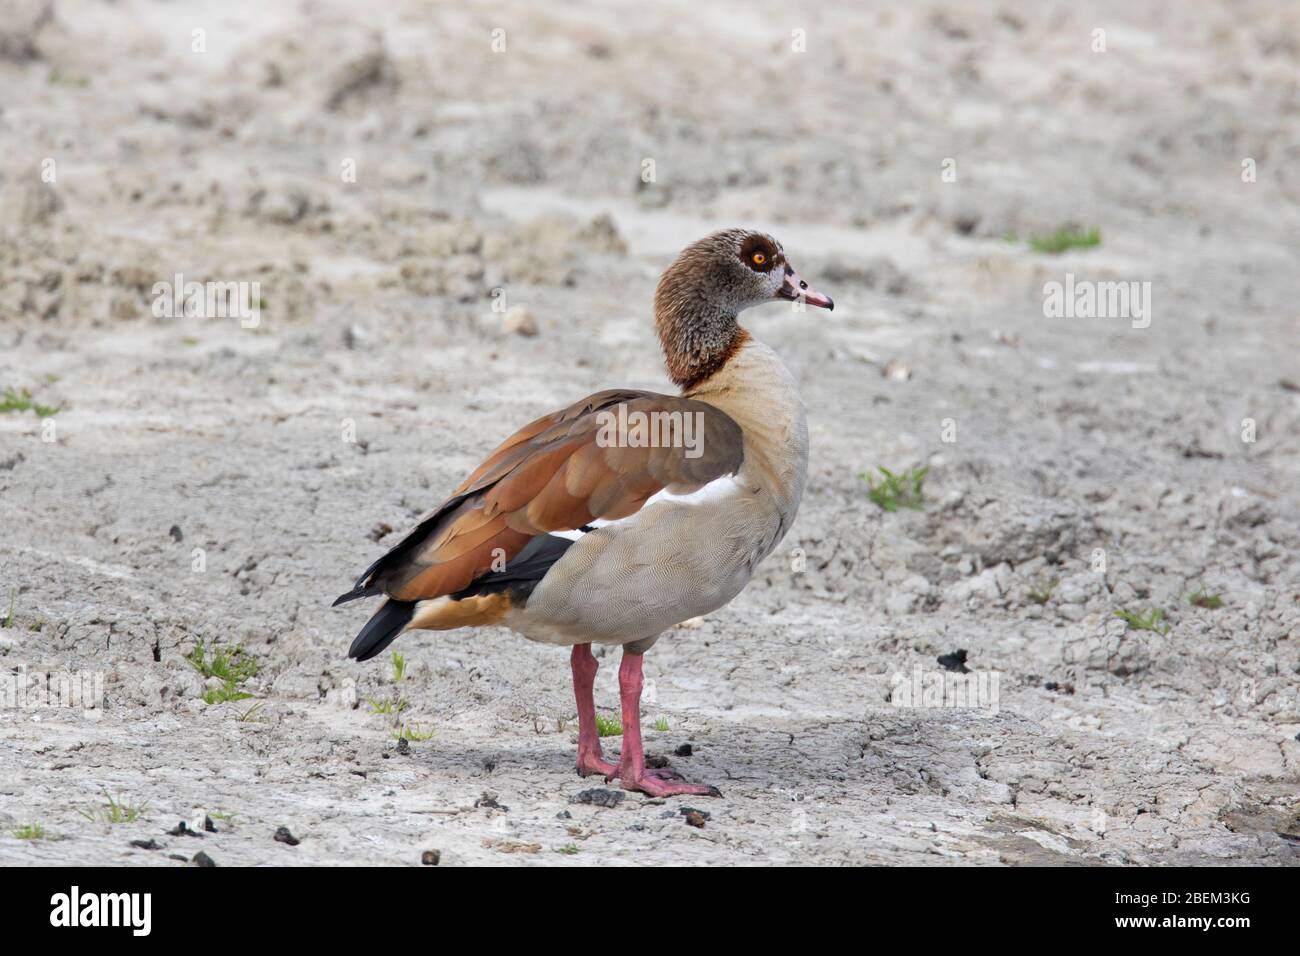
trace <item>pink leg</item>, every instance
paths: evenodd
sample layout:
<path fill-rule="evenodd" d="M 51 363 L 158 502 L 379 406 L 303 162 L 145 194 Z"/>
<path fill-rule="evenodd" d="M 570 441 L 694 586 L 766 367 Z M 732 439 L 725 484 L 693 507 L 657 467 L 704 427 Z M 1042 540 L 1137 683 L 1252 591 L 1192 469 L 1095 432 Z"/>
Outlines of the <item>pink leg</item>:
<path fill-rule="evenodd" d="M 619 672 L 622 713 L 623 745 L 619 765 L 608 775 L 607 780 L 617 775 L 624 789 L 639 791 L 657 797 L 688 794 L 695 795 L 721 796 L 720 792 L 712 786 L 679 782 L 664 779 L 667 773 L 646 770 L 640 730 L 640 698 L 643 686 L 642 664 L 644 656 L 624 652 Z"/>
<path fill-rule="evenodd" d="M 571 664 L 579 724 L 579 739 L 577 761 L 578 772 L 582 777 L 594 774 L 608 775 L 615 772 L 616 767 L 603 759 L 599 734 L 597 730 L 593 695 L 594 680 L 599 666 L 590 649 L 590 644 L 578 644 L 573 646 Z"/>

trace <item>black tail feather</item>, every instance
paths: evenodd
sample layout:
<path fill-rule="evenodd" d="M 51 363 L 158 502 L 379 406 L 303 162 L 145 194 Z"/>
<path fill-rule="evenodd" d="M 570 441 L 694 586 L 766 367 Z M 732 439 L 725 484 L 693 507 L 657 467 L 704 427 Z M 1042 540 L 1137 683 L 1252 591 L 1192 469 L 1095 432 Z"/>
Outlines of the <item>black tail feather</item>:
<path fill-rule="evenodd" d="M 365 662 L 380 653 L 392 643 L 414 616 L 416 602 L 388 599 L 376 612 L 358 634 L 350 646 L 348 656 Z"/>

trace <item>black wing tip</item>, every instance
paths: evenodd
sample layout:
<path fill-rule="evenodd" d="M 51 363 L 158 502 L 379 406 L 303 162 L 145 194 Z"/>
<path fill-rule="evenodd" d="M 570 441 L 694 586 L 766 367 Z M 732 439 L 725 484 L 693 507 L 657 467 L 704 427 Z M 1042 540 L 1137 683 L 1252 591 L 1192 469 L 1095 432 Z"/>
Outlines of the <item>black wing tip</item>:
<path fill-rule="evenodd" d="M 336 607 L 348 602 L 375 595 L 380 593 L 379 589 L 373 585 L 365 585 L 367 586 L 356 585 L 351 590 L 340 595 L 332 602 L 331 607 Z"/>

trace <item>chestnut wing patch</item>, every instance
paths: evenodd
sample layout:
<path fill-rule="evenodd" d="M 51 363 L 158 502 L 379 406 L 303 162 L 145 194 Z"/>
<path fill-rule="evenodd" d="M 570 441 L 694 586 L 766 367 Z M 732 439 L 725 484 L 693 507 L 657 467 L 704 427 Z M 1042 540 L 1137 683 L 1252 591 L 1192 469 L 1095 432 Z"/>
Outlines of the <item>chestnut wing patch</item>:
<path fill-rule="evenodd" d="M 511 561 L 537 534 L 581 528 L 598 519 L 615 519 L 635 513 L 660 489 L 687 494 L 715 479 L 738 471 L 743 460 L 743 437 L 739 425 L 722 411 L 701 401 L 641 391 L 609 389 L 526 425 L 495 449 L 443 504 L 422 516 L 415 528 L 361 575 L 353 589 L 334 603 L 382 593 L 401 601 L 425 600 L 464 591 L 479 577 Z"/>

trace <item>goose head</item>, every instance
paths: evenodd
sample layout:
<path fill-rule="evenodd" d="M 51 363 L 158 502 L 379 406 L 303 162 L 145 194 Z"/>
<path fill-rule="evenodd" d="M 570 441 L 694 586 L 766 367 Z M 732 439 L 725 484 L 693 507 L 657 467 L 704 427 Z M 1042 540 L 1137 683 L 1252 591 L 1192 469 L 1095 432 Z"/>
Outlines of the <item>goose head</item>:
<path fill-rule="evenodd" d="M 687 392 L 721 368 L 749 336 L 736 322 L 740 311 L 779 298 L 833 311 L 833 299 L 812 289 L 787 260 L 782 245 L 767 233 L 740 229 L 718 231 L 686 247 L 661 277 L 655 295 L 655 319 L 670 378 Z"/>

